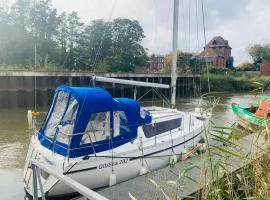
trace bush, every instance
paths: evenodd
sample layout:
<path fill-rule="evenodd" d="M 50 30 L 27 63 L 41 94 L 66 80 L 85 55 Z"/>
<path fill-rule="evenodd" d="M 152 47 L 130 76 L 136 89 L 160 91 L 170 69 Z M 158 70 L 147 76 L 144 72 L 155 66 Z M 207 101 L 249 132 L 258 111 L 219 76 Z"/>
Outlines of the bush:
<path fill-rule="evenodd" d="M 270 84 L 270 77 L 266 76 L 257 76 L 252 78 L 244 76 L 237 76 L 229 74 L 225 75 L 217 74 L 210 74 L 209 77 L 211 91 L 251 91 L 259 87 L 255 84 L 253 83 L 256 82 L 261 83 L 264 87 L 264 89 L 269 88 Z M 202 91 L 207 93 L 208 89 L 208 85 L 207 81 L 208 81 L 207 75 L 202 75 L 201 79 L 202 81 Z"/>

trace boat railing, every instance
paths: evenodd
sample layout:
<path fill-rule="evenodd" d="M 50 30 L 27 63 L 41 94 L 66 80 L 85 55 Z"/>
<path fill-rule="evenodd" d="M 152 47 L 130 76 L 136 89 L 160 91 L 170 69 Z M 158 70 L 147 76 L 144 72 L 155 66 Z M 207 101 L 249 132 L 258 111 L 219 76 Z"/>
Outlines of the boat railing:
<path fill-rule="evenodd" d="M 98 146 L 103 145 L 104 145 L 104 143 L 100 144 L 95 143 L 102 140 L 97 140 L 93 141 L 93 137 L 89 136 L 89 141 L 88 145 L 71 148 L 70 143 L 71 145 L 71 137 L 77 136 L 80 135 L 85 135 L 85 134 L 89 135 L 90 131 L 92 133 L 97 132 L 104 131 L 104 129 L 93 129 L 78 133 L 68 133 L 61 131 L 58 127 L 58 132 L 55 138 L 43 138 L 52 141 L 53 143 L 53 148 L 51 149 L 55 149 L 55 146 L 58 146 L 62 148 L 67 150 L 67 156 L 69 159 L 70 155 L 70 151 L 88 148 L 91 147 L 93 150 L 93 152 L 96 156 L 96 152 L 95 150 Z M 28 119 L 29 127 L 33 130 L 34 130 L 37 135 L 38 131 L 36 127 L 36 117 L 42 114 L 47 114 L 44 112 L 36 112 L 28 111 Z M 59 134 L 60 134 L 64 135 L 68 137 L 67 144 L 65 145 L 60 144 L 62 143 L 57 143 L 57 138 Z M 113 146 L 113 144 L 121 143 L 125 141 L 130 141 L 130 139 L 124 139 L 115 141 L 110 138 L 108 138 L 108 142 Z M 181 127 L 181 130 L 171 130 L 164 136 L 174 134 L 176 132 L 180 131 L 182 136 L 183 135 L 184 137 L 184 127 Z M 162 137 L 165 135 L 156 135 L 155 140 Z M 143 141 L 144 143 L 148 143 L 151 139 Z M 193 127 L 192 126 L 190 131 L 189 129 L 189 133 L 193 131 Z M 179 115 L 179 113 L 176 113 L 170 116 L 171 117 L 174 115 Z M 181 122 L 184 123 L 184 122 L 185 121 Z"/>
<path fill-rule="evenodd" d="M 213 94 L 214 93 L 207 93 L 203 95 L 202 95 L 200 99 L 198 108 L 195 109 L 195 112 L 203 116 L 203 115 L 207 116 L 211 115 L 212 111 L 219 103 L 220 98 L 216 98 Z"/>
<path fill-rule="evenodd" d="M 108 200 L 107 198 L 94 191 L 71 178 L 67 176 L 60 173 L 58 173 L 54 170 L 41 163 L 34 159 L 31 159 L 30 161 L 33 174 L 32 176 L 33 180 L 33 200 L 37 200 L 41 198 L 39 197 L 38 192 L 38 188 L 39 190 L 41 195 L 40 195 L 42 200 L 46 200 L 41 179 L 40 169 L 44 171 L 53 176 L 66 185 L 70 187 L 80 194 L 88 199 L 93 200 Z"/>
<path fill-rule="evenodd" d="M 90 140 L 90 144 L 89 142 L 86 146 L 82 146 L 71 148 L 70 145 L 66 146 L 63 145 L 58 143 L 54 143 L 55 146 L 58 146 L 62 148 L 67 150 L 68 154 L 67 155 L 68 159 L 70 155 L 69 153 L 70 151 L 83 149 L 87 148 L 92 147 L 94 155 L 96 156 L 96 154 L 95 150 L 98 146 L 103 145 L 104 145 L 104 143 L 100 144 L 98 144 Z M 123 143 L 121 142 L 125 141 L 127 142 L 131 140 L 129 139 L 124 139 L 116 141 L 110 140 L 109 138 L 108 143 L 112 146 L 116 145 L 118 143 Z M 164 135 L 157 135 L 155 140 L 161 138 L 165 136 L 171 135 L 177 132 L 179 132 L 179 130 L 170 130 L 172 131 L 168 131 L 168 133 Z M 142 144 L 146 144 L 153 140 L 154 139 L 150 139 L 142 141 L 144 143 Z M 72 136 L 72 134 L 62 133 L 70 137 Z M 81 135 L 85 133 L 85 132 L 83 133 L 78 133 L 75 135 Z M 182 133 L 180 134 L 183 136 L 185 136 Z M 180 130 L 180 132 L 183 132 L 183 130 Z M 47 139 L 49 138 L 44 138 Z"/>

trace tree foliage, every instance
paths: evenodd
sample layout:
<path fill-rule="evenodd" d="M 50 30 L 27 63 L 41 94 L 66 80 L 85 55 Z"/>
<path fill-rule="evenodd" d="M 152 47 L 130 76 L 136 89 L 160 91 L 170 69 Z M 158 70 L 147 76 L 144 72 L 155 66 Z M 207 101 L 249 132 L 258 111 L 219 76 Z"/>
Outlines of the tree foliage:
<path fill-rule="evenodd" d="M 136 66 L 146 66 L 147 62 L 147 57 L 146 52 L 141 43 L 144 37 L 144 32 L 138 21 L 134 20 L 117 18 L 110 22 L 106 22 L 101 19 L 92 21 L 87 24 L 83 24 L 80 19 L 77 12 L 73 12 L 69 13 L 63 12 L 59 14 L 56 9 L 52 7 L 50 0 L 16 0 L 9 10 L 4 8 L 8 5 L 0 7 L 0 65 L 16 65 L 26 67 L 34 67 L 34 49 L 36 43 L 37 51 L 37 67 L 44 68 L 50 66 L 72 70 L 80 69 L 102 71 L 110 71 L 114 72 L 119 71 L 134 71 Z"/>
<path fill-rule="evenodd" d="M 196 74 L 200 73 L 201 67 L 202 69 L 204 65 L 205 67 L 205 62 L 203 62 L 200 58 L 196 57 L 194 53 L 187 52 L 177 51 L 177 71 L 181 73 L 191 73 Z M 170 69 L 172 65 L 172 54 L 167 54 L 164 59 L 165 67 L 168 69 Z"/>
<path fill-rule="evenodd" d="M 255 71 L 256 69 L 256 68 L 255 64 L 248 61 L 244 61 L 246 62 L 243 62 L 238 65 L 238 69 L 244 71 Z"/>
<path fill-rule="evenodd" d="M 118 18 L 113 21 L 111 26 L 112 40 L 112 45 L 109 51 L 109 55 L 105 61 L 111 66 L 111 71 L 135 71 L 135 65 L 140 66 L 146 66 L 147 57 L 146 53 L 144 49 L 140 44 L 145 36 L 144 36 L 142 28 L 137 20 L 132 21 L 128 19 L 122 19 Z"/>
<path fill-rule="evenodd" d="M 249 55 L 251 56 L 254 62 L 257 62 L 263 60 L 270 61 L 270 44 L 256 44 L 249 46 L 247 50 Z"/>

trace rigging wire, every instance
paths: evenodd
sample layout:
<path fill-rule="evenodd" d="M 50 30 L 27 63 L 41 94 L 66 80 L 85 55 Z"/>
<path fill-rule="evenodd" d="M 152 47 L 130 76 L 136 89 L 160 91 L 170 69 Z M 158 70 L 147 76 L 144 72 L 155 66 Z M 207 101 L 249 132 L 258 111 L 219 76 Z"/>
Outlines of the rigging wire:
<path fill-rule="evenodd" d="M 188 27 L 189 31 L 188 29 L 189 32 L 188 43 L 188 50 L 190 53 L 191 47 L 191 2 L 193 1 L 189 0 L 188 3 L 189 1 L 189 7 L 188 22 L 189 26 Z"/>
<path fill-rule="evenodd" d="M 157 33 L 157 14 L 155 11 L 154 20 L 154 37 L 153 44 L 152 49 L 153 47 L 153 52 L 156 52 L 156 47 Z M 155 0 L 152 0 L 152 2 L 154 5 L 155 10 L 157 10 L 157 8 Z"/>
<path fill-rule="evenodd" d="M 196 12 L 195 16 L 196 18 L 195 22 L 196 20 L 196 43 L 197 41 L 196 46 L 196 51 L 198 54 L 199 50 L 199 25 L 198 20 L 199 22 L 198 17 L 198 9 L 199 3 L 198 1 L 200 0 L 196 0 L 196 6 L 195 4 L 196 9 L 195 14 Z M 200 67 L 198 67 L 199 79 L 199 92 L 201 95 L 201 64 L 200 59 L 196 59 L 196 65 Z"/>
<path fill-rule="evenodd" d="M 198 0 L 196 0 L 195 4 L 196 2 L 195 9 L 195 17 L 196 21 L 195 19 L 196 23 L 196 51 L 199 52 L 199 25 L 198 20 L 199 22 L 198 17 Z"/>
<path fill-rule="evenodd" d="M 192 4 L 191 6 L 192 1 L 188 1 L 189 3 L 188 21 L 189 27 L 189 32 L 188 47 L 188 52 L 192 54 L 194 53 L 191 53 L 191 12 Z M 191 59 L 193 56 L 193 54 L 191 58 L 190 59 L 188 54 L 186 55 L 187 59 L 187 60 L 189 64 L 188 63 L 189 67 L 188 65 L 190 72 L 191 70 L 192 75 L 195 75 L 194 74 L 193 69 L 191 65 Z M 194 86 L 193 90 L 195 94 L 196 88 L 196 84 L 193 83 L 195 83 L 194 76 L 192 78 L 193 86 Z"/>
<path fill-rule="evenodd" d="M 188 41 L 187 40 L 186 28 L 186 24 L 185 11 L 184 0 L 181 1 L 182 12 L 183 26 L 183 31 L 184 41 Z M 185 49 L 187 49 L 187 43 L 185 42 L 184 47 L 185 45 Z"/>
<path fill-rule="evenodd" d="M 204 4 L 204 0 L 201 0 L 202 17 L 203 26 L 204 40 L 204 44 L 206 47 L 206 36 L 205 23 L 205 19 Z M 207 70 L 208 87 L 208 91 L 209 93 L 211 92 L 210 85 L 209 75 L 208 62 L 207 63 L 205 59 L 205 61 Z"/>
<path fill-rule="evenodd" d="M 103 41 L 105 36 L 105 34 L 106 28 L 103 32 L 102 37 L 100 41 L 99 47 L 94 60 L 93 68 L 92 72 L 94 72 L 95 68 L 97 64 L 97 63 L 100 53 L 102 46 Z M 117 0 L 114 0 L 113 5 L 111 9 L 111 13 L 110 11 L 108 18 L 108 21 L 110 21 L 112 17 L 115 10 Z M 86 95 L 83 100 L 83 101 L 82 105 L 83 107 L 86 102 Z M 90 79 L 88 83 L 88 87 L 90 87 L 92 81 L 90 77 Z M 74 126 L 78 123 L 78 121 L 77 119 Z M 78 117 L 79 118 L 82 113 L 81 111 Z"/>
<path fill-rule="evenodd" d="M 106 29 L 105 29 L 102 34 L 102 35 L 99 45 L 97 52 L 94 59 L 92 72 L 95 72 L 95 69 L 97 65 L 98 61 L 101 51 L 104 40 L 106 33 Z M 112 8 L 110 14 L 109 12 L 108 21 L 110 21 L 112 17 L 115 10 L 116 5 L 116 1 L 118 0 L 114 0 Z M 90 86 L 91 82 L 91 81 L 90 79 L 88 87 Z"/>
<path fill-rule="evenodd" d="M 38 38 L 38 33 L 36 17 L 37 11 L 36 12 L 37 4 L 37 0 L 35 0 L 33 1 L 34 11 L 34 23 L 32 31 L 33 31 L 34 37 L 34 69 L 36 74 L 38 70 L 37 67 L 37 60 L 38 54 L 37 50 Z M 34 79 L 34 110 L 37 111 L 37 78 L 35 74 Z M 51 91 L 48 97 L 50 97 L 47 99 L 51 99 L 53 95 L 53 94 Z M 54 85 L 56 85 L 57 81 L 57 79 L 58 78 L 54 79 Z M 65 63 L 65 60 L 67 60 L 67 56 L 69 55 L 66 55 L 66 57 L 62 66 L 63 67 Z"/>
<path fill-rule="evenodd" d="M 156 47 L 157 31 L 157 14 L 155 11 L 154 18 L 154 34 L 153 39 L 154 37 L 153 43 L 153 47 L 152 45 L 153 51 L 154 52 L 156 51 Z M 154 105 L 154 94 L 153 90 L 150 91 L 152 91 L 151 95 L 152 99 L 151 97 L 151 103 L 153 107 Z M 157 8 L 156 4 L 154 0 L 152 0 L 152 4 L 154 5 L 154 9 L 156 12 Z M 158 67 L 157 65 L 157 69 L 158 71 Z M 155 56 L 157 56 L 156 54 Z"/>
<path fill-rule="evenodd" d="M 188 52 L 184 53 L 183 54 L 183 58 L 184 72 L 189 73 L 190 71 L 193 76 L 191 79 L 192 79 L 193 89 L 193 96 L 196 96 L 197 92 L 197 85 L 195 79 L 197 65 L 196 64 L 198 63 L 195 63 L 194 69 L 191 62 L 191 59 L 195 56 L 193 52 L 192 54 L 192 44 L 193 44 L 191 40 L 192 38 L 192 34 L 191 30 L 193 25 L 192 21 L 191 14 L 193 11 L 193 6 L 192 2 L 194 1 L 188 1 L 188 14 L 187 12 L 188 18 L 187 22 L 188 24 L 188 42 L 187 40 L 188 45 L 186 51 Z M 188 81 L 187 82 L 187 86 L 188 88 L 191 83 Z M 191 93 L 189 90 L 189 95 L 191 95 Z M 196 17 L 195 20 L 196 22 Z M 198 31 L 197 34 L 198 36 Z M 188 92 L 187 90 L 186 92 Z"/>

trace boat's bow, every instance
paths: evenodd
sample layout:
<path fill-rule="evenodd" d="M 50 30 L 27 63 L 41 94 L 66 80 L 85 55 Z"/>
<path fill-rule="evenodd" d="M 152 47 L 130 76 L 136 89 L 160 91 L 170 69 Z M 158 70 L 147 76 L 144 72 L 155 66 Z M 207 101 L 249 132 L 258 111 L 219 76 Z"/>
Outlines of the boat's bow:
<path fill-rule="evenodd" d="M 244 128 L 249 130 L 251 131 L 255 131 L 259 129 L 260 127 L 264 127 L 268 122 L 268 119 L 256 115 L 256 113 L 258 110 L 258 108 L 254 106 L 250 106 L 243 104 L 238 104 L 234 102 L 233 102 L 231 106 L 232 106 L 232 110 L 235 115 L 237 119 L 237 123 Z"/>

